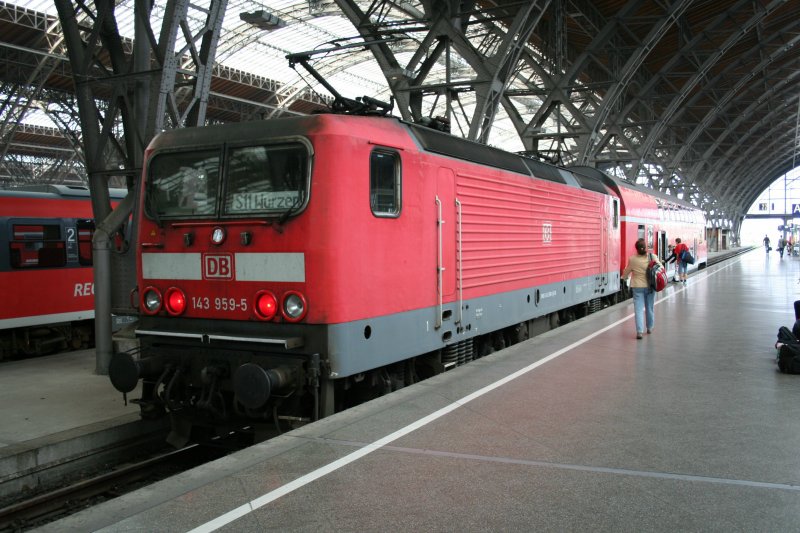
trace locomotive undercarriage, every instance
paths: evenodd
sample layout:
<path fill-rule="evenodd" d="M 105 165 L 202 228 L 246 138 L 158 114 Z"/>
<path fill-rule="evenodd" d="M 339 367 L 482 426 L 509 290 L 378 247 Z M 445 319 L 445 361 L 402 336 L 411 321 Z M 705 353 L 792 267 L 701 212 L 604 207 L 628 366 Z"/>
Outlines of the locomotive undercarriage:
<path fill-rule="evenodd" d="M 301 341 L 297 338 L 281 339 L 239 323 L 236 330 L 209 332 L 213 329 L 203 321 L 171 322 L 145 319 L 137 327 L 139 341 L 133 349 L 113 355 L 109 369 L 109 376 L 115 388 L 126 394 L 134 390 L 138 382 L 142 383 L 141 398 L 133 400 L 140 405 L 142 418 L 157 418 L 169 412 L 172 422 L 172 432 L 168 441 L 179 448 L 189 440 L 191 431 L 202 431 L 209 428 L 219 433 L 242 430 L 246 426 L 250 432 L 276 434 L 317 418 L 319 410 L 319 380 L 321 364 L 317 355 L 298 348 L 286 349 Z"/>
<path fill-rule="evenodd" d="M 91 320 L 77 322 L 46 325 L 12 329 L 0 333 L 0 361 L 8 359 L 30 357 L 46 355 L 65 350 L 74 350 L 91 347 L 94 343 L 94 328 Z"/>

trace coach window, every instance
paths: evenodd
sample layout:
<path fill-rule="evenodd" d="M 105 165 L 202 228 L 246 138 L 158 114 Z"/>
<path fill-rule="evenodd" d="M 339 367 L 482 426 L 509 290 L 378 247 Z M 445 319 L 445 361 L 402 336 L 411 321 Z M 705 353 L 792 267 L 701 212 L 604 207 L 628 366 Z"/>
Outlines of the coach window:
<path fill-rule="evenodd" d="M 61 236 L 61 227 L 57 224 L 12 224 L 12 240 L 10 244 L 10 256 L 12 268 L 51 267 L 61 267 L 66 265 L 66 259 L 65 244 Z"/>
<path fill-rule="evenodd" d="M 385 217 L 398 217 L 401 209 L 401 161 L 398 153 L 381 149 L 372 151 L 370 158 L 370 206 L 374 216 Z"/>
<path fill-rule="evenodd" d="M 619 200 L 615 198 L 612 200 L 613 218 L 613 228 L 615 229 L 619 227 Z"/>
<path fill-rule="evenodd" d="M 77 222 L 78 242 L 78 256 L 79 264 L 83 266 L 88 266 L 92 265 L 92 239 L 95 228 L 94 222 L 91 220 L 80 220 Z"/>

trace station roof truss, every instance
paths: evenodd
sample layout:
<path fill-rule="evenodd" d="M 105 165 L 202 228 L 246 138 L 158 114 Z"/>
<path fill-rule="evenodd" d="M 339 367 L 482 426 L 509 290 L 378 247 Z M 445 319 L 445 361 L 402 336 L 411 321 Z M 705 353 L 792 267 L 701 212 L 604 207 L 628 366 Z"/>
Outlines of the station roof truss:
<path fill-rule="evenodd" d="M 676 196 L 702 207 L 715 225 L 738 227 L 751 204 L 773 180 L 796 166 L 800 109 L 800 16 L 800 0 L 627 0 L 366 1 L 350 0 L 212 0 L 155 2 L 147 15 L 137 14 L 134 0 L 79 2 L 68 0 L 0 1 L 0 186 L 24 181 L 67 182 L 86 180 L 88 161 L 104 161 L 107 167 L 87 171 L 111 176 L 113 168 L 127 168 L 133 176 L 141 157 L 133 154 L 157 130 L 188 125 L 268 119 L 283 115 L 312 113 L 331 105 L 334 97 L 307 72 L 290 66 L 287 55 L 300 56 L 342 94 L 395 102 L 394 114 L 414 123 L 436 118 L 454 134 L 563 165 L 588 165 Z M 149 122 L 134 126 L 121 101 L 143 83 L 153 88 L 147 114 Z M 137 56 L 136 21 L 146 26 L 149 62 L 137 69 L 128 58 Z M 80 115 L 81 98 L 94 100 L 95 113 Z M 85 125 L 97 121 L 96 133 L 88 135 Z M 134 130 L 140 144 L 129 142 Z M 76 55 L 75 47 L 91 53 Z"/>

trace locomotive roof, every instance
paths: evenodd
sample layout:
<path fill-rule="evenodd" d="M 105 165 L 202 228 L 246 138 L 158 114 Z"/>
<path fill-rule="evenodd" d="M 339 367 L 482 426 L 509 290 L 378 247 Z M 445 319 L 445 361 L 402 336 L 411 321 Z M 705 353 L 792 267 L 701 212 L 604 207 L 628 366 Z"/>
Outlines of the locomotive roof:
<path fill-rule="evenodd" d="M 238 142 L 249 140 L 258 141 L 259 139 L 280 136 L 295 136 L 304 135 L 318 128 L 319 117 L 324 115 L 309 115 L 298 117 L 285 117 L 265 120 L 220 124 L 197 127 L 178 128 L 166 131 L 156 135 L 150 143 L 147 149 L 168 149 L 176 147 L 219 145 L 222 139 L 227 141 Z"/>
<path fill-rule="evenodd" d="M 415 124 L 407 124 L 423 148 L 428 151 L 498 168 L 534 177 L 590 190 L 604 194 L 609 194 L 603 183 L 595 176 L 573 174 L 569 170 L 483 144 L 461 138 L 423 126 Z"/>
<path fill-rule="evenodd" d="M 699 210 L 699 208 L 691 203 L 673 196 L 664 193 L 660 191 L 625 181 L 610 175 L 596 168 L 585 166 L 576 166 L 568 168 L 577 175 L 591 176 L 596 179 L 601 181 L 610 188 L 614 190 L 619 194 L 621 188 L 632 189 L 660 199 L 663 201 L 679 205 L 688 209 Z"/>
<path fill-rule="evenodd" d="M 12 197 L 35 198 L 64 199 L 90 199 L 90 192 L 88 187 L 50 184 L 43 185 L 26 185 L 15 187 L 10 189 L 0 190 L 0 196 Z M 120 188 L 109 188 L 109 194 L 112 199 L 118 200 L 124 198 L 127 194 L 127 190 Z"/>
<path fill-rule="evenodd" d="M 566 169 L 487 145 L 468 140 L 421 125 L 405 122 L 396 117 L 370 117 L 327 114 L 319 114 L 299 117 L 290 117 L 266 120 L 170 130 L 155 137 L 148 149 L 168 149 L 176 145 L 189 146 L 206 146 L 219 143 L 221 138 L 234 142 L 280 136 L 280 137 L 301 136 L 320 128 L 320 123 L 328 117 L 347 120 L 391 121 L 398 125 L 403 124 L 420 147 L 426 151 L 517 173 L 528 176 L 551 181 L 604 194 L 609 194 L 605 181 L 594 175 L 577 174 Z"/>

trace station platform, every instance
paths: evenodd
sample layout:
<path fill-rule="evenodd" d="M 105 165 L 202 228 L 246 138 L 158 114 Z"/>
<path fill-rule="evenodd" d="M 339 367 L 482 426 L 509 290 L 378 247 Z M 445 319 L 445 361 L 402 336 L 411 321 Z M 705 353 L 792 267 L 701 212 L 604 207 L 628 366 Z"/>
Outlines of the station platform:
<path fill-rule="evenodd" d="M 122 395 L 115 390 L 108 391 L 110 384 L 108 377 L 95 374 L 95 350 L 80 350 L 47 356 L 0 363 L 0 404 L 2 408 L 3 423 L 0 427 L 0 449 L 92 424 L 106 422 L 131 414 L 138 415 L 139 407 L 133 404 L 124 405 Z"/>
<path fill-rule="evenodd" d="M 800 403 L 800 377 L 777 372 L 774 346 L 778 327 L 794 323 L 793 301 L 800 299 L 800 258 L 767 254 L 759 248 L 691 275 L 687 284 L 672 284 L 657 297 L 655 330 L 637 341 L 630 300 L 430 379 L 42 527 L 40 531 L 487 531 L 626 531 L 793 531 L 800 522 L 800 464 L 797 460 L 800 419 L 793 408 Z M 106 395 L 122 400 L 112 389 Z"/>
<path fill-rule="evenodd" d="M 81 350 L 16 361 L 7 361 L 0 364 L 0 492 L 0 503 L 23 492 L 32 492 L 54 486 L 67 473 L 83 468 L 90 469 L 95 464 L 129 454 L 132 447 L 139 446 L 143 441 L 162 442 L 168 430 L 168 421 L 144 421 L 140 419 L 138 405 L 124 402 L 123 396 L 112 387 L 108 377 L 95 374 L 95 350 Z M 139 398 L 137 389 L 128 398 Z"/>

